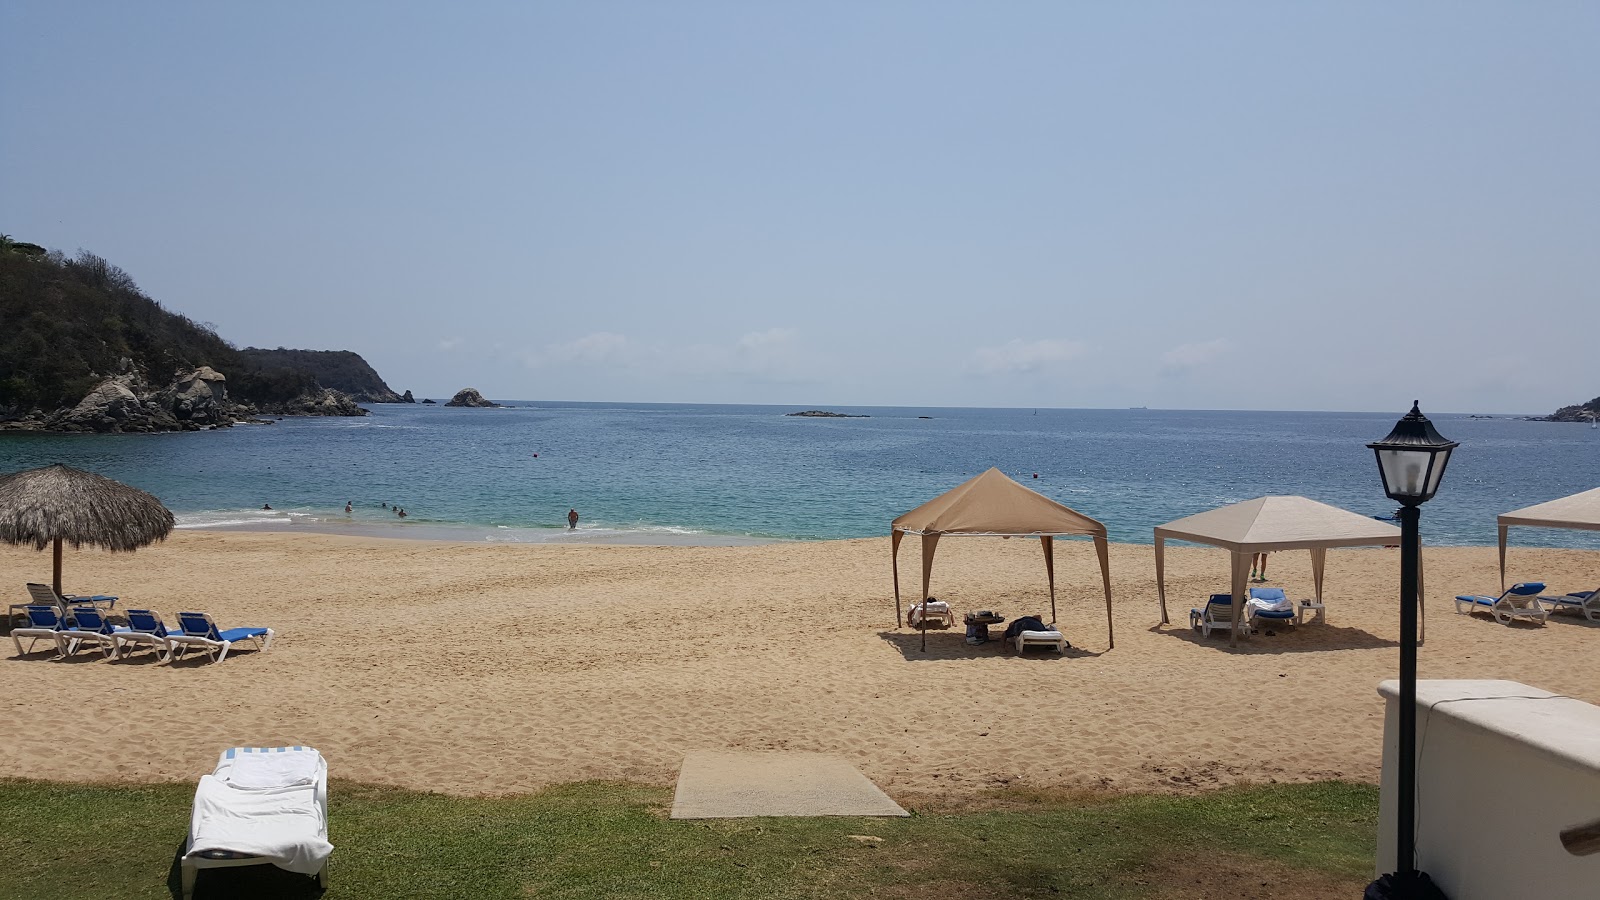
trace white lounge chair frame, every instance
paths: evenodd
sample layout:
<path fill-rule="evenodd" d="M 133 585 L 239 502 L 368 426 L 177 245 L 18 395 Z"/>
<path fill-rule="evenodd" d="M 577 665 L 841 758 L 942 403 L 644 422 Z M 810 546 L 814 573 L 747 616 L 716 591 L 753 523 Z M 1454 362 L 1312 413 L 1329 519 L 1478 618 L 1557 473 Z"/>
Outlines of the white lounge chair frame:
<path fill-rule="evenodd" d="M 48 641 L 54 644 L 61 625 L 65 622 L 61 611 L 52 604 L 50 608 L 55 609 L 57 618 L 58 628 L 48 628 L 33 626 L 31 614 L 28 626 L 13 629 L 11 633 L 18 657 L 33 652 L 34 646 L 40 641 Z M 28 638 L 30 642 L 26 652 L 20 642 L 22 638 Z M 29 604 L 35 606 L 46 606 L 46 604 Z"/>
<path fill-rule="evenodd" d="M 131 645 L 149 645 L 157 654 L 159 662 L 166 662 L 171 658 L 172 648 L 169 640 L 170 636 L 159 636 L 153 633 L 133 630 L 119 631 L 112 635 L 115 645 L 114 659 L 119 658 L 126 654 L 130 655 L 138 650 Z M 164 617 L 151 609 L 150 614 L 158 621 L 164 623 Z"/>
<path fill-rule="evenodd" d="M 1469 600 L 1457 595 L 1454 602 L 1457 613 L 1470 615 L 1475 612 L 1484 612 L 1490 614 L 1501 624 L 1508 624 L 1517 619 L 1535 620 L 1542 625 L 1546 623 L 1549 614 L 1535 594 L 1511 594 L 1518 585 L 1514 585 L 1499 597 L 1491 598 L 1486 595 L 1469 595 Z M 1491 599 L 1493 603 L 1481 603 L 1479 599 Z"/>
<path fill-rule="evenodd" d="M 213 662 L 219 663 L 225 660 L 231 647 L 236 642 L 225 640 L 213 640 L 205 637 L 185 634 L 181 630 L 177 633 L 169 634 L 166 639 L 169 648 L 167 662 L 177 662 L 189 648 L 195 648 L 207 654 Z M 264 637 L 254 636 L 247 638 L 256 642 L 260 651 L 269 649 L 276 633 L 274 629 L 268 627 Z M 223 629 L 215 629 L 220 633 Z"/>
<path fill-rule="evenodd" d="M 929 624 L 940 620 L 945 626 L 950 627 L 954 626 L 954 615 L 949 603 L 945 601 L 934 600 L 921 603 L 913 604 L 907 618 L 908 625 L 917 626 L 924 620 Z M 921 617 L 918 622 L 911 622 L 913 614 Z"/>
<path fill-rule="evenodd" d="M 56 631 L 55 638 L 59 658 L 66 658 L 74 655 L 81 649 L 88 645 L 96 645 L 106 659 L 113 659 L 118 655 L 117 630 L 109 634 L 82 630 L 73 627 Z M 75 619 L 80 612 L 100 612 L 93 607 L 85 606 L 74 610 Z M 105 615 L 101 613 L 103 621 Z"/>
<path fill-rule="evenodd" d="M 1598 587 L 1585 598 L 1572 594 L 1562 595 L 1538 595 L 1538 600 L 1549 607 L 1548 611 L 1552 614 L 1563 611 L 1578 613 L 1591 621 L 1600 622 L 1600 587 Z"/>
<path fill-rule="evenodd" d="M 1059 631 L 1053 622 L 1046 631 L 1025 630 L 1018 633 L 1014 639 L 1016 653 L 1021 654 L 1027 646 L 1039 646 L 1054 647 L 1058 654 L 1064 654 L 1067 644 L 1064 634 Z"/>
<path fill-rule="evenodd" d="M 1227 632 L 1233 627 L 1231 605 L 1213 604 L 1208 599 L 1206 603 L 1200 610 L 1190 609 L 1190 624 L 1192 629 L 1200 630 L 1204 637 L 1209 637 L 1213 630 Z M 1239 636 L 1248 637 L 1250 633 L 1248 618 L 1243 617 L 1239 620 L 1237 632 Z M 1227 610 L 1227 617 L 1219 618 L 1213 614 L 1214 607 L 1220 607 Z"/>
<path fill-rule="evenodd" d="M 272 864 L 272 860 L 260 856 L 238 855 L 223 857 L 189 857 L 198 823 L 194 818 L 199 814 L 196 809 L 192 814 L 190 832 L 185 844 L 185 854 L 180 862 L 181 890 L 182 900 L 191 900 L 197 882 L 199 868 L 223 868 Z M 230 754 L 313 749 L 304 747 L 276 748 L 237 747 L 223 752 L 213 773 L 215 777 L 224 778 L 232 763 Z M 327 833 L 327 786 L 325 761 L 315 789 L 315 799 L 321 813 L 321 834 L 325 837 Z M 325 890 L 329 884 L 329 865 L 326 860 L 316 876 L 319 886 Z"/>

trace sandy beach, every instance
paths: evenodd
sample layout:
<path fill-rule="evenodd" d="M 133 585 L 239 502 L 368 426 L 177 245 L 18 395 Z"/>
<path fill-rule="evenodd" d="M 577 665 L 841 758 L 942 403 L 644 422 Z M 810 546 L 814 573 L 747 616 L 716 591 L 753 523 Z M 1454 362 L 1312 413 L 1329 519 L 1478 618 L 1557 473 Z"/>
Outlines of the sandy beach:
<path fill-rule="evenodd" d="M 267 625 L 279 633 L 269 652 L 242 652 L 220 664 L 50 659 L 50 652 L 17 658 L 8 640 L 0 666 L 6 734 L 0 738 L 0 772 L 57 780 L 193 781 L 227 745 L 314 744 L 328 757 L 333 777 L 461 794 L 499 794 L 589 778 L 670 784 L 686 750 L 791 749 L 842 754 L 897 799 L 972 798 L 993 787 L 1186 791 L 1235 782 L 1377 779 L 1383 715 L 1375 685 L 1396 672 L 1398 550 L 1330 551 L 1326 587 L 1329 622 L 1255 635 L 1235 650 L 1187 629 L 1188 607 L 1227 584 L 1226 554 L 1211 549 L 1169 548 L 1168 586 L 1173 625 L 1159 626 L 1151 547 L 1112 545 L 1116 648 L 1107 652 L 1103 604 L 1090 545 L 1067 541 L 1057 548 L 1061 621 L 1075 651 L 1018 658 L 997 643 L 969 648 L 960 628 L 931 632 L 923 654 L 915 630 L 895 628 L 887 538 L 741 547 L 503 546 L 265 533 L 184 532 L 133 555 L 67 551 L 65 588 L 121 595 L 121 607 L 211 611 L 221 626 Z M 1453 594 L 1499 591 L 1494 548 L 1427 548 L 1427 642 L 1420 652 L 1421 678 L 1510 678 L 1600 704 L 1600 687 L 1583 672 L 1600 648 L 1600 627 L 1563 614 L 1541 629 L 1454 614 Z M 1049 612 L 1037 542 L 954 538 L 942 542 L 932 591 L 962 611 L 990 607 L 1008 616 Z M 1597 587 L 1600 552 L 1512 548 L 1509 578 L 1544 580 L 1561 592 Z M 0 584 L 21 603 L 24 582 L 49 580 L 49 554 L 0 547 Z M 1274 554 L 1270 584 L 1311 595 L 1308 553 Z M 906 584 L 916 579 L 915 548 L 901 554 Z"/>

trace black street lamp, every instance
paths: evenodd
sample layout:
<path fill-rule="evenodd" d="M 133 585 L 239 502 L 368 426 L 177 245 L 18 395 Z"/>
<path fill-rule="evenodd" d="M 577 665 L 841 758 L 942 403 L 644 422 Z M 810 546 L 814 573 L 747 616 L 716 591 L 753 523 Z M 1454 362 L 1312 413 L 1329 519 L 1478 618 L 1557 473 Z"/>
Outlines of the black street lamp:
<path fill-rule="evenodd" d="M 1401 505 L 1401 597 L 1399 743 L 1398 751 L 1396 872 L 1390 881 L 1391 891 L 1382 895 L 1396 898 L 1438 896 L 1437 889 L 1415 866 L 1416 705 L 1418 608 L 1417 602 L 1420 562 L 1419 506 L 1433 497 L 1440 484 L 1452 451 L 1459 444 L 1441 437 L 1414 401 L 1413 409 L 1399 421 L 1385 439 L 1366 445 L 1375 452 L 1386 495 Z"/>

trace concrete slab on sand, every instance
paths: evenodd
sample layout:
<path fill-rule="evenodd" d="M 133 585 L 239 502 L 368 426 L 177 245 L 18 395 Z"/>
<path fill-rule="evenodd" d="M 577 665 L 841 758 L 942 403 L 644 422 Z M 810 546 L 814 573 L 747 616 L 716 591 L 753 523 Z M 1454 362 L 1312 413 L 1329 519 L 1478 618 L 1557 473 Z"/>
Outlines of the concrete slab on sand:
<path fill-rule="evenodd" d="M 905 816 L 910 815 L 843 758 L 826 754 L 779 751 L 740 752 L 692 751 L 685 756 L 677 783 L 671 818 L 680 819 L 770 816 Z"/>

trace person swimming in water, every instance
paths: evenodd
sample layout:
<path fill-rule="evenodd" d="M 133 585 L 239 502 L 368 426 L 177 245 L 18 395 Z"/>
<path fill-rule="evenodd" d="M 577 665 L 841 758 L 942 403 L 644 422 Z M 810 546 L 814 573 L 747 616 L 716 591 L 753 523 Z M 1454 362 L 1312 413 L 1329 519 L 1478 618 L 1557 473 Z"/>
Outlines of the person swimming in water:
<path fill-rule="evenodd" d="M 353 510 L 352 502 L 347 500 L 344 510 L 347 515 L 351 514 Z"/>
<path fill-rule="evenodd" d="M 270 504 L 264 504 L 261 510 L 268 511 L 272 510 Z"/>
<path fill-rule="evenodd" d="M 579 520 L 579 515 L 575 508 L 569 508 L 569 513 L 567 514 L 567 518 L 569 525 L 569 530 L 575 530 Z"/>

